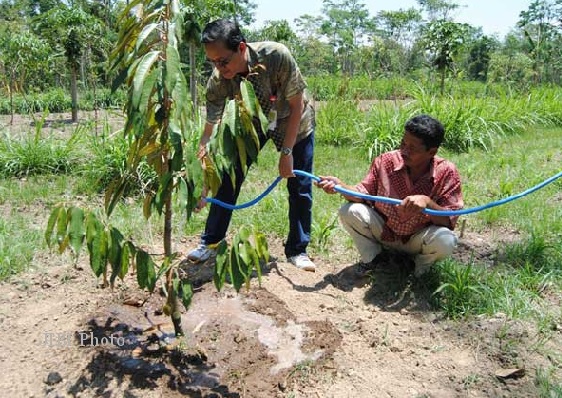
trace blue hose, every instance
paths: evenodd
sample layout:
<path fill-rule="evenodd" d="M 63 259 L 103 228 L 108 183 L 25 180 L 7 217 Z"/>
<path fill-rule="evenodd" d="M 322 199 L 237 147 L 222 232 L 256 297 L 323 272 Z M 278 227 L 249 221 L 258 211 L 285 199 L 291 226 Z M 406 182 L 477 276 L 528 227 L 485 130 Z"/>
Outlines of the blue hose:
<path fill-rule="evenodd" d="M 469 214 L 477 212 L 504 204 L 527 195 L 536 191 L 553 182 L 562 176 L 562 171 L 545 180 L 539 184 L 520 193 L 483 205 L 465 209 L 455 210 L 444 210 L 444 211 L 428 209 L 424 209 L 423 212 L 429 215 L 440 216 L 457 216 Z M 271 185 L 260 195 L 251 201 L 238 205 L 229 204 L 214 198 L 208 197 L 204 199 L 208 202 L 212 203 L 231 210 L 236 210 L 246 208 L 254 205 L 273 190 L 274 187 L 281 181 L 282 177 L 277 177 Z M 343 194 L 360 198 L 366 200 L 396 205 L 400 204 L 401 200 L 385 197 L 368 195 L 346 189 L 338 185 L 334 187 L 336 191 Z M 297 175 L 310 178 L 317 182 L 321 180 L 319 177 L 307 172 L 299 170 L 293 170 L 294 174 Z"/>

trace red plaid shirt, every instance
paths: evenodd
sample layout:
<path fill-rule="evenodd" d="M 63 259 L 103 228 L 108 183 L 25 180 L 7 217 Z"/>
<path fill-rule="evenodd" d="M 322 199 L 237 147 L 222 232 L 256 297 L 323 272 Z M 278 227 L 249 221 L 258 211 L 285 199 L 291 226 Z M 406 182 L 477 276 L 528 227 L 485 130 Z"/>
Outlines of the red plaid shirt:
<path fill-rule="evenodd" d="M 461 209 L 463 205 L 460 176 L 454 164 L 442 158 L 436 156 L 431 160 L 430 170 L 413 184 L 410 179 L 405 165 L 399 151 L 395 150 L 381 155 L 374 159 L 368 172 L 363 181 L 355 186 L 357 191 L 374 196 L 383 196 L 402 200 L 409 195 L 425 195 L 430 197 L 435 203 L 449 210 Z M 375 209 L 384 217 L 385 223 L 381 239 L 387 241 L 393 241 L 400 239 L 405 243 L 413 234 L 432 224 L 428 215 L 421 213 L 414 216 L 407 220 L 402 220 L 399 215 L 397 206 L 378 202 L 371 202 Z M 452 230 L 459 217 L 449 217 Z"/>

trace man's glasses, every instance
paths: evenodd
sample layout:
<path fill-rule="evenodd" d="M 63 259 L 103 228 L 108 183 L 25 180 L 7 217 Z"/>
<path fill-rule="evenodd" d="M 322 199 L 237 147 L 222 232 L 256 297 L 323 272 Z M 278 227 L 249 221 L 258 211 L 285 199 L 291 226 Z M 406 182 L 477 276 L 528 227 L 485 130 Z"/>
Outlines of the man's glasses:
<path fill-rule="evenodd" d="M 233 52 L 230 56 L 216 60 L 211 60 L 209 59 L 208 61 L 214 64 L 217 68 L 221 68 L 225 67 L 229 64 L 236 53 L 237 52 Z"/>

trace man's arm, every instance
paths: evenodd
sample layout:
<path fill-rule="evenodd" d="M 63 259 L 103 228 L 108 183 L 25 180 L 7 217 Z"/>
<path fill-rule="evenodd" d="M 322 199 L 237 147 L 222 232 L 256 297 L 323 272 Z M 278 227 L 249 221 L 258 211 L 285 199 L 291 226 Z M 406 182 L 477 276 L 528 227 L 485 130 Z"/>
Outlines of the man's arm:
<path fill-rule="evenodd" d="M 303 96 L 302 92 L 296 95 L 295 95 L 288 99 L 289 107 L 290 111 L 288 119 L 287 126 L 283 143 L 283 147 L 292 148 L 294 147 L 299 129 L 302 115 L 304 108 Z M 284 178 L 292 177 L 294 176 L 293 169 L 293 156 L 281 154 L 279 161 L 279 175 Z"/>
<path fill-rule="evenodd" d="M 342 183 L 340 179 L 336 177 L 332 176 L 320 176 L 320 181 L 314 184 L 319 187 L 329 194 L 334 194 L 338 192 L 335 189 L 336 185 L 348 190 L 357 192 L 355 187 Z M 363 200 L 355 196 L 347 195 L 342 193 L 341 195 L 348 201 L 357 202 L 362 202 Z"/>
<path fill-rule="evenodd" d="M 197 154 L 198 160 L 202 160 L 203 157 L 207 155 L 207 145 L 210 140 L 214 127 L 213 123 L 206 122 L 204 128 L 203 133 L 200 139 L 199 145 L 199 149 Z"/>

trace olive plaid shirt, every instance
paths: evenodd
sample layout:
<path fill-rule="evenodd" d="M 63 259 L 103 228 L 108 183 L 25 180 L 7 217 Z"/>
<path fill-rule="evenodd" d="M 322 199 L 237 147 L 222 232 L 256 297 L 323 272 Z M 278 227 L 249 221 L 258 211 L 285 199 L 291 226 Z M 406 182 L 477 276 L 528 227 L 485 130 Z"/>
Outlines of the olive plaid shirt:
<path fill-rule="evenodd" d="M 412 184 L 406 167 L 399 151 L 395 150 L 381 155 L 374 159 L 368 172 L 362 181 L 355 186 L 356 190 L 368 195 L 389 197 L 401 200 L 410 195 L 427 195 L 437 204 L 449 210 L 461 209 L 463 205 L 460 176 L 454 164 L 442 158 L 436 156 L 432 159 L 429 172 Z M 431 224 L 429 216 L 424 213 L 420 213 L 406 220 L 402 220 L 399 215 L 397 206 L 373 201 L 371 205 L 386 219 L 381 239 L 385 241 L 394 241 L 399 239 L 405 242 L 414 234 Z M 449 217 L 452 229 L 456 224 L 458 217 Z"/>
<path fill-rule="evenodd" d="M 290 111 L 288 99 L 303 92 L 304 108 L 297 138 L 297 142 L 308 136 L 314 127 L 314 110 L 306 93 L 306 84 L 294 59 L 287 48 L 282 44 L 274 42 L 257 42 L 255 43 L 247 43 L 249 70 L 254 70 L 259 63 L 265 69 L 256 69 L 259 73 L 252 73 L 247 76 L 252 85 L 265 116 L 274 108 L 277 113 L 277 119 L 276 128 L 267 132 L 268 137 L 273 140 L 278 150 L 282 147 Z M 218 123 L 222 116 L 226 99 L 231 99 L 239 94 L 242 76 L 238 75 L 231 79 L 223 79 L 216 68 L 207 83 L 206 100 L 206 119 L 208 123 L 214 124 Z"/>

